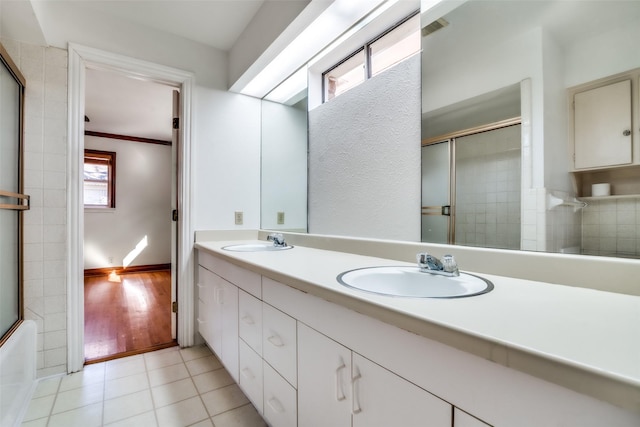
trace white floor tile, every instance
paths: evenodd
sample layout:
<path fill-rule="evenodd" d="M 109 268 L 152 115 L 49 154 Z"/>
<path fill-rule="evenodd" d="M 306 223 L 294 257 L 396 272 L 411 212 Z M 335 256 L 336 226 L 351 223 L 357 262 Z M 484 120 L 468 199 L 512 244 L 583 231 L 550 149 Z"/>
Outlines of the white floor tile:
<path fill-rule="evenodd" d="M 233 384 L 201 395 L 203 401 L 207 410 L 212 417 L 224 412 L 247 404 L 249 401 L 237 385 Z"/>
<path fill-rule="evenodd" d="M 147 370 L 152 370 L 180 363 L 184 363 L 182 358 L 178 347 L 172 347 L 172 348 L 144 354 L 144 357 L 146 362 Z"/>
<path fill-rule="evenodd" d="M 211 350 L 205 345 L 200 345 L 202 346 L 197 346 L 180 349 L 181 356 L 185 362 L 188 361 L 212 355 Z"/>
<path fill-rule="evenodd" d="M 213 422 L 216 427 L 249 427 L 268 426 L 253 406 L 249 404 L 223 413 L 213 417 Z"/>
<path fill-rule="evenodd" d="M 174 404 L 163 407 L 156 410 L 158 421 L 160 427 L 177 427 L 188 426 L 207 419 L 208 415 L 206 410 L 199 397 L 194 397 Z"/>
<path fill-rule="evenodd" d="M 118 421 L 114 423 L 108 424 L 105 426 L 112 427 L 155 427 L 159 424 L 157 424 L 156 416 L 154 411 L 150 411 L 133 417 Z"/>
<path fill-rule="evenodd" d="M 46 427 L 48 422 L 48 417 L 44 417 L 46 418 L 42 418 L 35 420 L 23 422 L 20 427 Z"/>
<path fill-rule="evenodd" d="M 95 403 L 104 401 L 104 388 L 102 383 L 95 384 L 59 393 L 58 394 L 51 414 L 56 414 L 89 405 Z"/>
<path fill-rule="evenodd" d="M 213 371 L 207 372 L 193 377 L 193 380 L 200 394 L 233 384 L 235 382 L 228 372 L 224 369 L 218 369 Z"/>
<path fill-rule="evenodd" d="M 54 415 L 51 416 L 47 427 L 98 427 L 102 426 L 102 402 L 100 402 L 80 408 Z"/>
<path fill-rule="evenodd" d="M 38 398 L 57 393 L 62 377 L 58 376 L 57 377 L 49 378 L 40 380 L 32 397 L 33 398 Z"/>
<path fill-rule="evenodd" d="M 206 357 L 196 359 L 186 362 L 187 368 L 192 376 L 200 374 L 206 372 L 218 369 L 222 367 L 222 365 L 218 359 L 215 356 L 211 355 Z"/>
<path fill-rule="evenodd" d="M 149 390 L 145 390 L 139 392 L 104 401 L 104 420 L 105 424 L 111 423 L 138 415 L 153 409 L 151 394 Z"/>
<path fill-rule="evenodd" d="M 24 417 L 23 421 L 29 421 L 49 416 L 51 412 L 54 402 L 56 395 L 50 395 L 40 398 L 32 399 L 29 405 L 26 413 Z"/>
<path fill-rule="evenodd" d="M 149 388 L 149 382 L 146 373 L 140 373 L 107 381 L 104 387 L 105 391 L 104 400 L 110 399 L 144 390 Z"/>
<path fill-rule="evenodd" d="M 107 362 L 105 377 L 106 380 L 114 379 L 145 372 L 146 368 L 145 367 L 144 359 L 141 355 L 128 357 L 129 358 L 118 359 Z"/>
<path fill-rule="evenodd" d="M 60 386 L 60 391 L 66 391 L 88 385 L 104 382 L 105 376 L 105 371 L 106 363 L 100 363 L 85 366 L 82 371 L 71 374 L 63 377 Z"/>
<path fill-rule="evenodd" d="M 198 395 L 198 393 L 190 377 L 179 381 L 178 381 L 152 388 L 152 395 L 155 407 L 157 408 L 169 405 Z"/>
<path fill-rule="evenodd" d="M 195 424 L 193 424 L 189 427 L 214 427 L 214 425 L 210 418 L 207 419 L 202 421 Z"/>
<path fill-rule="evenodd" d="M 165 384 L 189 377 L 189 373 L 184 362 L 179 364 L 173 365 L 162 368 L 149 371 L 148 374 L 150 385 L 152 387 Z"/>

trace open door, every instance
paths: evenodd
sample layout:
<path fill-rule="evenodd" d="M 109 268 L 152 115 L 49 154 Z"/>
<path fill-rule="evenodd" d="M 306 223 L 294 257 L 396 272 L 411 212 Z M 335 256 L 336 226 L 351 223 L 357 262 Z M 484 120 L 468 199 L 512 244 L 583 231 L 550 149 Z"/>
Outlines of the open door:
<path fill-rule="evenodd" d="M 178 177 L 179 172 L 178 167 L 179 163 L 180 119 L 180 92 L 174 89 L 173 94 L 172 156 L 171 205 L 171 271 L 171 299 L 172 303 L 171 318 L 171 333 L 172 339 L 176 340 L 178 302 L 177 297 L 178 233 L 179 210 L 178 209 Z"/>

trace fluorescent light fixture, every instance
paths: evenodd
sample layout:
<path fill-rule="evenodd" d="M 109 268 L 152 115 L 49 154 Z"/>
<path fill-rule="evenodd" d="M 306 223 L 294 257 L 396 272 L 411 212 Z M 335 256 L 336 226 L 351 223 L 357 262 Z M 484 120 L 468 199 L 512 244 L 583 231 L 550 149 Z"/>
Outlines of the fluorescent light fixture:
<path fill-rule="evenodd" d="M 308 74 L 306 65 L 296 72 L 272 91 L 265 96 L 264 99 L 288 105 L 292 105 L 302 99 L 306 94 Z"/>
<path fill-rule="evenodd" d="M 384 0 L 335 0 L 321 15 L 309 25 L 285 48 L 255 77 L 239 92 L 243 94 L 262 98 L 294 71 L 306 64 L 309 60 L 363 17 L 386 1 Z"/>

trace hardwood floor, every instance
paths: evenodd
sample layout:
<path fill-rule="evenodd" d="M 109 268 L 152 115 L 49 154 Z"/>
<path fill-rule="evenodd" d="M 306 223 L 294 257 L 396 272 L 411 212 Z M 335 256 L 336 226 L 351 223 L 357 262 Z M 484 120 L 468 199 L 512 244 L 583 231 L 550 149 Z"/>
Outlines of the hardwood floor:
<path fill-rule="evenodd" d="M 106 275 L 94 277 L 85 276 L 85 305 L 84 350 L 86 363 L 97 362 L 176 345 L 175 341 L 171 339 L 171 280 L 170 271 L 158 271 L 120 275 L 121 282 L 111 282 Z"/>

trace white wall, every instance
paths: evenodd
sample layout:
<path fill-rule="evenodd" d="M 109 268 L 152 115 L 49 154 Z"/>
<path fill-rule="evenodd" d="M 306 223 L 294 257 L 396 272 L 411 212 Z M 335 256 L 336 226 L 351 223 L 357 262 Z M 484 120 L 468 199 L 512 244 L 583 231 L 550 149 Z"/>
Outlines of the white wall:
<path fill-rule="evenodd" d="M 328 234 L 420 241 L 420 181 L 421 177 L 420 124 L 420 56 L 416 55 L 309 112 L 309 233 Z"/>
<path fill-rule="evenodd" d="M 130 266 L 164 264 L 171 263 L 171 146 L 118 140 L 86 136 L 84 148 L 116 152 L 116 208 L 104 210 L 96 209 L 85 209 L 84 249 L 85 253 L 84 268 L 88 269 L 115 266 L 123 266 L 125 257 L 146 237 L 148 245 L 130 264 Z"/>
<path fill-rule="evenodd" d="M 261 228 L 266 229 L 277 229 L 295 231 L 306 231 L 307 219 L 307 109 L 301 109 L 269 101 L 262 101 L 261 202 Z M 285 212 L 285 224 L 277 224 L 277 212 Z"/>
<path fill-rule="evenodd" d="M 195 230 L 220 229 L 257 229 L 260 225 L 260 100 L 232 93 L 200 88 L 196 95 L 195 104 L 196 137 L 197 143 L 193 150 L 195 172 L 194 183 Z M 244 225 L 234 225 L 234 211 L 244 211 Z"/>

